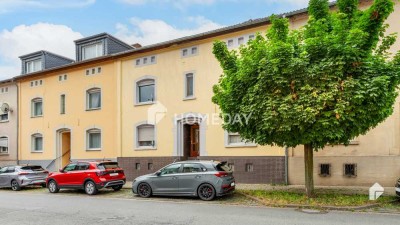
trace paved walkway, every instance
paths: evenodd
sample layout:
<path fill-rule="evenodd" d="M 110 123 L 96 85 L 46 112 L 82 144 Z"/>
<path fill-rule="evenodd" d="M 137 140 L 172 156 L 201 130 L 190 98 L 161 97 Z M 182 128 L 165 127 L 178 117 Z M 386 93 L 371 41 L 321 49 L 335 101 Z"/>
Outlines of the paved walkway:
<path fill-rule="evenodd" d="M 277 190 L 296 191 L 303 192 L 304 190 L 304 185 L 281 185 L 259 184 L 242 184 L 238 183 L 236 187 L 237 189 L 248 190 Z M 337 191 L 342 194 L 364 194 L 368 195 L 369 193 L 369 187 L 357 186 L 315 186 L 315 190 L 323 192 L 324 191 Z M 395 192 L 395 188 L 393 187 L 385 187 L 385 190 L 384 195 L 392 196 L 396 195 Z M 123 188 L 129 188 L 129 190 L 132 186 L 132 182 L 127 182 L 127 184 L 123 186 L 125 187 Z"/>

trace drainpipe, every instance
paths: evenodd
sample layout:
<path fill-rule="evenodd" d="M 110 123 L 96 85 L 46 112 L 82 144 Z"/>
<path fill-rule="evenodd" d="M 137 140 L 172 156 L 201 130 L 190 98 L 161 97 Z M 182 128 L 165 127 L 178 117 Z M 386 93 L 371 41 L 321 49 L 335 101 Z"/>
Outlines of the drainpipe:
<path fill-rule="evenodd" d="M 14 79 L 13 78 L 13 82 L 15 82 L 15 84 L 17 91 L 16 90 L 17 96 L 17 119 L 16 124 L 17 128 L 16 143 L 16 156 L 17 160 L 16 161 L 18 166 L 19 164 L 19 98 L 20 94 L 19 91 L 19 87 L 17 83 L 16 83 Z"/>
<path fill-rule="evenodd" d="M 288 159 L 289 149 L 286 145 L 285 150 L 285 185 L 289 185 L 288 174 L 289 170 L 288 169 Z"/>

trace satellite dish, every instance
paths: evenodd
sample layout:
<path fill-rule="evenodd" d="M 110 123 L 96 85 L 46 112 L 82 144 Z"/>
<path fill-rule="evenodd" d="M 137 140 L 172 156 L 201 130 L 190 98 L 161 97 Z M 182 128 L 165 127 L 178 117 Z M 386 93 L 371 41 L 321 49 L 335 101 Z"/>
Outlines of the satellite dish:
<path fill-rule="evenodd" d="M 7 103 L 3 103 L 0 108 L 0 110 L 4 113 L 8 113 L 10 110 L 10 108 L 8 104 Z"/>

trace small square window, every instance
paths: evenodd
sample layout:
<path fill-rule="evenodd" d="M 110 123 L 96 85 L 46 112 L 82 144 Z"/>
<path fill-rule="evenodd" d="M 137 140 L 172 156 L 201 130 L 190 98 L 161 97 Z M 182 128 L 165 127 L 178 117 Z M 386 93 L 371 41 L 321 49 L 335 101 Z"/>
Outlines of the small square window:
<path fill-rule="evenodd" d="M 61 76 L 59 76 L 59 81 L 62 81 L 63 77 Z"/>
<path fill-rule="evenodd" d="M 92 67 L 91 74 L 95 74 L 96 71 L 94 67 L 93 69 Z"/>
<path fill-rule="evenodd" d="M 67 75 L 65 73 L 64 78 L 64 80 L 67 80 Z"/>
<path fill-rule="evenodd" d="M 249 35 L 249 40 L 252 40 L 256 37 L 254 35 Z"/>
<path fill-rule="evenodd" d="M 351 177 L 356 177 L 357 175 L 357 164 L 344 164 L 344 176 Z"/>
<path fill-rule="evenodd" d="M 147 64 L 148 59 L 147 58 L 143 58 L 143 64 Z"/>
<path fill-rule="evenodd" d="M 32 81 L 30 84 L 31 88 L 32 87 L 34 86 L 34 82 Z"/>
<path fill-rule="evenodd" d="M 228 47 L 233 47 L 233 39 L 229 40 L 228 41 L 228 45 L 227 43 Z"/>
<path fill-rule="evenodd" d="M 238 44 L 240 45 L 244 44 L 244 37 L 240 37 L 239 39 L 238 37 Z"/>
<path fill-rule="evenodd" d="M 140 163 L 136 163 L 135 166 L 136 170 L 140 170 L 141 168 L 141 164 Z"/>
<path fill-rule="evenodd" d="M 251 163 L 247 163 L 245 166 L 245 171 L 248 172 L 253 172 L 254 171 L 253 164 Z"/>
<path fill-rule="evenodd" d="M 90 74 L 90 70 L 86 70 L 86 75 L 89 75 Z"/>
<path fill-rule="evenodd" d="M 39 82 L 41 86 L 43 82 L 43 81 L 41 79 Z"/>
<path fill-rule="evenodd" d="M 153 163 L 148 163 L 148 170 L 153 170 Z"/>
<path fill-rule="evenodd" d="M 140 64 L 140 59 L 137 59 L 136 62 L 136 66 L 139 66 Z"/>
<path fill-rule="evenodd" d="M 5 92 L 8 92 L 8 87 L 6 87 L 5 90 Z"/>
<path fill-rule="evenodd" d="M 192 56 L 193 55 L 197 54 L 197 47 L 192 47 L 191 52 Z"/>
<path fill-rule="evenodd" d="M 151 63 L 155 63 L 156 59 L 156 57 L 155 56 L 151 56 L 151 57 L 150 61 L 151 59 Z"/>
<path fill-rule="evenodd" d="M 102 69 L 103 68 L 99 67 L 97 69 L 97 73 L 101 73 Z"/>
<path fill-rule="evenodd" d="M 38 86 L 38 81 L 36 79 L 35 84 L 35 86 Z"/>
<path fill-rule="evenodd" d="M 320 172 L 319 170 L 319 175 L 323 177 L 326 177 L 331 175 L 331 165 L 329 164 L 320 164 L 319 166 Z"/>
<path fill-rule="evenodd" d="M 187 56 L 188 54 L 188 49 L 183 49 L 182 52 L 182 56 Z"/>

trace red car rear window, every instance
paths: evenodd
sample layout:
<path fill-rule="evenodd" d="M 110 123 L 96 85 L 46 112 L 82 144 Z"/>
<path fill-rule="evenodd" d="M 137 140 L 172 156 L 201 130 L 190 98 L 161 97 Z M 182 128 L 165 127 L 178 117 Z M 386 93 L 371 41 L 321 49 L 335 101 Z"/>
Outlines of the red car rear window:
<path fill-rule="evenodd" d="M 114 169 L 119 168 L 118 163 L 116 162 L 104 162 L 106 163 L 102 163 L 98 164 L 97 168 L 103 170 L 108 169 Z"/>

